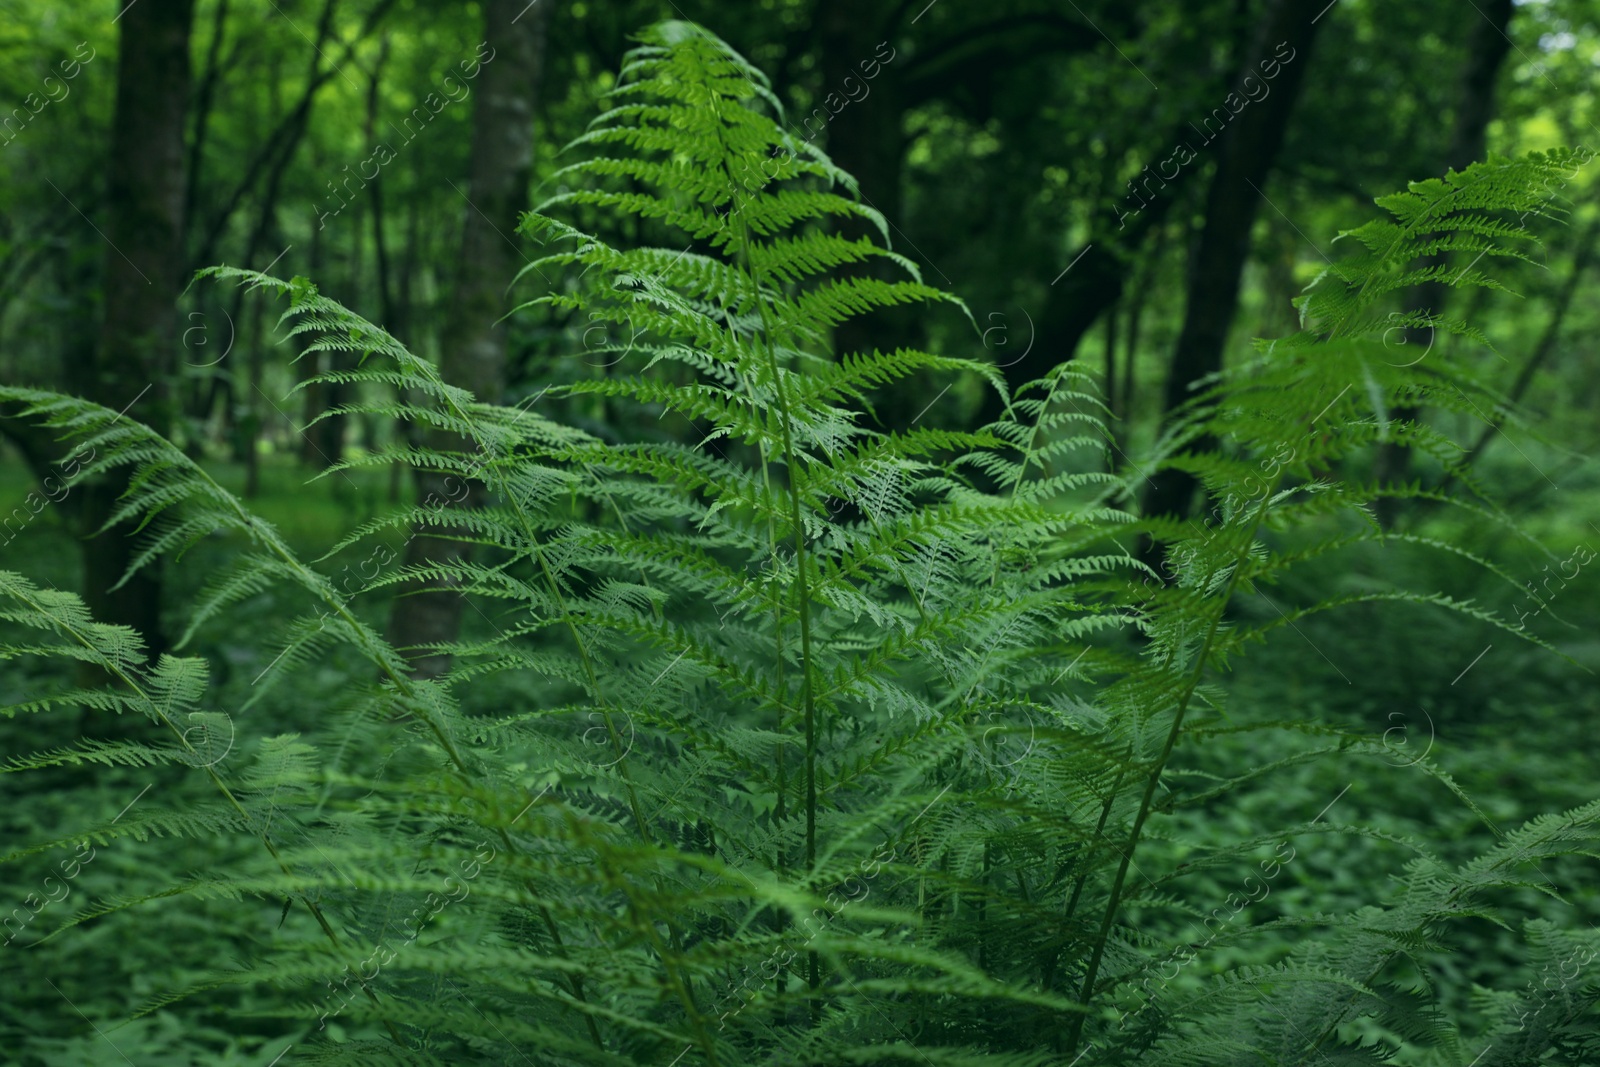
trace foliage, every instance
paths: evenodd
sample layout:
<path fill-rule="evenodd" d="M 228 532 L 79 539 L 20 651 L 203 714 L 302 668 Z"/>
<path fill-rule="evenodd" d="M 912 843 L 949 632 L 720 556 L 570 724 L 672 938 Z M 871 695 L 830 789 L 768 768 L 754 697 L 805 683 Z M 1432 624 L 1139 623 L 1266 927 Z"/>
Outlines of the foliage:
<path fill-rule="evenodd" d="M 1458 367 L 1390 362 L 1384 298 L 1425 279 L 1492 285 L 1489 273 L 1425 274 L 1406 264 L 1440 248 L 1518 256 L 1536 183 L 1571 169 L 1569 152 L 1488 162 L 1381 202 L 1393 215 L 1354 232 L 1365 251 L 1333 266 L 1300 303 L 1306 329 L 1205 390 L 1162 446 L 1160 463 L 1197 474 L 1217 508 L 1186 528 L 1120 508 L 1140 481 L 1105 472 L 1105 430 L 1088 376 L 1070 362 L 1006 400 L 1006 417 L 979 432 L 873 429 L 868 397 L 878 385 L 923 371 L 995 377 L 988 365 L 914 350 L 830 352 L 834 326 L 878 308 L 952 301 L 903 258 L 832 223 L 878 216 L 819 148 L 784 131 L 765 75 L 698 26 L 666 22 L 646 32 L 555 194 L 524 224 L 548 249 L 529 269 L 561 279 L 530 303 L 620 328 L 615 365 L 560 390 L 606 403 L 620 440 L 554 421 L 536 407 L 477 403 L 390 335 L 300 280 L 220 267 L 203 273 L 288 298 L 282 322 L 310 351 L 356 355 L 313 379 L 363 387 L 351 410 L 451 432 L 469 445 L 455 451 L 399 443 L 332 468 L 404 464 L 487 486 L 490 507 L 429 498 L 364 523 L 325 556 L 364 551 L 358 588 L 318 567 L 177 447 L 121 413 L 53 392 L 0 390 L 93 456 L 82 476 L 125 465 L 137 473 L 117 515 L 147 522 L 139 566 L 223 531 L 249 544 L 187 612 L 185 642 L 266 594 L 305 602 L 248 702 L 234 710 L 213 703 L 204 657 L 168 655 L 146 664 L 136 634 L 92 620 L 76 597 L 6 571 L 7 657 L 70 660 L 98 671 L 94 682 L 12 703 L 8 717 L 84 714 L 88 737 L 6 761 L 25 775 L 84 764 L 137 768 L 171 788 L 92 827 L 15 847 L 5 859 L 24 865 L 71 843 L 180 837 L 216 845 L 206 869 L 129 871 L 130 884 L 53 921 L 52 939 L 193 908 L 228 917 L 233 960 L 194 961 L 141 1007 L 150 1034 L 175 1012 L 236 1009 L 325 1062 L 774 1063 L 1302 1063 L 1464 1063 L 1487 1041 L 1480 1063 L 1583 1062 L 1595 1041 L 1592 979 L 1532 991 L 1484 990 L 1469 1015 L 1443 1013 L 1450 930 L 1477 921 L 1522 925 L 1533 963 L 1565 970 L 1595 939 L 1526 906 L 1518 892 L 1548 889 L 1541 865 L 1593 855 L 1600 801 L 1530 820 L 1478 855 L 1451 861 L 1420 840 L 1385 901 L 1335 914 L 1304 911 L 1244 930 L 1188 889 L 1248 868 L 1233 915 L 1294 864 L 1306 842 L 1364 832 L 1312 817 L 1225 843 L 1201 838 L 1191 821 L 1309 765 L 1393 762 L 1384 740 L 1305 721 L 1234 721 L 1216 680 L 1249 646 L 1306 617 L 1363 603 L 1403 601 L 1518 632 L 1491 610 L 1431 589 L 1325 593 L 1265 618 L 1241 607 L 1307 566 L 1366 542 L 1404 543 L 1463 558 L 1516 587 L 1503 569 L 1455 544 L 1377 528 L 1368 512 L 1380 495 L 1428 496 L 1505 525 L 1443 432 L 1393 413 L 1421 399 L 1448 410 L 1495 398 Z M 419 579 L 460 591 L 484 616 L 440 681 L 415 680 L 357 600 Z M 250 709 L 334 647 L 366 665 L 296 733 L 239 729 Z M 1464 493 L 1365 484 L 1340 472 L 1387 439 L 1432 455 Z M 397 568 L 388 533 L 420 524 L 482 547 L 475 559 Z M 1209 771 L 1178 753 L 1269 732 L 1276 756 Z M 623 216 L 668 241 L 619 249 L 558 216 Z M 1280 958 L 1226 965 L 1222 950 L 1266 929 L 1286 939 Z M 659 439 L 646 424 L 671 414 L 699 428 L 695 445 Z M 1411 768 L 1488 821 L 1448 774 L 1424 757 Z M 1164 576 L 1122 547 L 1141 534 L 1167 545 Z M 904 273 L 894 281 L 844 268 L 871 260 Z M 95 736 L 114 713 L 138 724 L 110 740 Z"/>

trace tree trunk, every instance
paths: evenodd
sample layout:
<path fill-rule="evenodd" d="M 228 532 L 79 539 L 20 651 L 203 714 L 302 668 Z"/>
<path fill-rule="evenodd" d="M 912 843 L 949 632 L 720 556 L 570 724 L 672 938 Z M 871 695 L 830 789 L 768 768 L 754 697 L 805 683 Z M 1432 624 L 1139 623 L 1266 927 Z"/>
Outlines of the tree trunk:
<path fill-rule="evenodd" d="M 1458 87 L 1454 120 L 1443 168 L 1459 171 L 1485 156 L 1487 126 L 1492 116 L 1496 77 L 1511 47 L 1508 31 L 1514 5 L 1513 0 L 1486 0 L 1481 10 L 1482 18 L 1474 20 Z M 1386 442 L 1380 446 L 1374 462 L 1374 480 L 1380 484 L 1402 482 L 1409 478 L 1412 452 L 1402 443 Z M 1441 281 L 1431 281 L 1415 287 L 1407 296 L 1405 311 L 1440 313 L 1450 287 Z M 1432 327 L 1408 328 L 1401 359 L 1402 364 L 1429 350 L 1436 339 Z M 1394 525 L 1402 501 L 1394 497 L 1379 497 L 1375 510 L 1379 521 L 1386 530 Z M 1409 406 L 1394 409 L 1393 418 L 1411 422 L 1420 416 L 1420 408 Z M 1427 257 L 1424 266 L 1442 265 L 1447 257 L 1440 255 Z"/>
<path fill-rule="evenodd" d="M 1156 229 L 1151 248 L 1145 255 L 1129 295 L 1127 316 L 1126 351 L 1122 371 L 1122 382 L 1118 390 L 1118 421 L 1112 424 L 1113 443 L 1118 449 L 1117 458 L 1122 464 L 1128 461 L 1118 442 L 1127 443 L 1132 438 L 1132 427 L 1136 419 L 1136 381 L 1137 359 L 1145 310 L 1168 243 L 1168 226 L 1162 225 Z"/>
<path fill-rule="evenodd" d="M 1576 242 L 1576 249 L 1566 277 L 1553 299 L 1550 317 L 1540 337 L 1521 368 L 1506 397 L 1507 405 L 1513 407 L 1520 403 L 1539 369 L 1554 351 L 1581 280 L 1595 260 L 1600 234 L 1600 214 L 1590 219 Z M 1468 467 L 1479 460 L 1488 445 L 1500 431 L 1501 418 L 1498 413 L 1492 413 L 1491 420 L 1487 422 L 1473 445 L 1462 458 L 1462 465 Z"/>
<path fill-rule="evenodd" d="M 249 349 L 242 376 L 235 368 L 235 377 L 243 379 L 243 388 L 236 390 L 239 395 L 235 428 L 236 453 L 243 461 L 245 472 L 243 494 L 246 500 L 255 500 L 260 494 L 260 462 L 263 421 L 261 403 L 265 353 L 271 341 L 270 333 L 265 324 L 265 303 L 261 292 L 248 294 L 253 343 Z M 234 306 L 241 309 L 246 295 L 241 286 Z"/>
<path fill-rule="evenodd" d="M 884 12 L 874 12 L 850 0 L 822 0 L 815 17 L 820 77 L 811 111 L 790 115 L 791 132 L 801 139 L 821 144 L 836 164 L 857 179 L 862 202 L 878 210 L 890 224 L 891 244 L 904 255 L 917 255 L 897 229 L 902 221 L 902 175 L 904 156 L 902 69 L 906 61 L 889 41 Z M 922 310 L 912 305 L 878 309 L 840 323 L 834 331 L 834 348 L 839 355 L 918 346 Z M 904 429 L 916 416 L 929 392 L 914 378 L 877 389 L 871 399 L 884 427 Z M 836 274 L 841 277 L 875 277 L 889 282 L 905 276 L 901 268 L 870 260 L 863 264 L 843 266 Z M 854 218 L 837 221 L 837 231 L 848 239 L 882 239 L 874 225 Z"/>
<path fill-rule="evenodd" d="M 347 416 L 327 413 L 345 403 L 345 389 L 339 382 L 310 380 L 302 390 L 303 414 L 299 443 L 300 461 L 312 470 L 323 471 L 342 462 Z M 308 380 L 326 373 L 350 370 L 358 362 L 354 354 L 324 349 L 303 354 L 299 364 L 300 373 Z M 354 213 L 346 222 L 355 235 L 347 277 L 350 294 L 360 294 L 361 288 L 363 202 L 358 200 L 351 205 Z M 330 257 L 329 242 L 323 238 L 322 227 L 312 231 L 310 254 L 310 277 L 323 277 Z M 325 336 L 320 330 L 301 334 L 301 340 L 308 346 Z M 340 480 L 333 483 L 336 488 L 347 483 Z"/>
<path fill-rule="evenodd" d="M 1253 47 L 1246 52 L 1239 76 L 1241 84 L 1253 74 L 1259 82 L 1258 64 L 1277 61 L 1280 69 L 1266 96 L 1244 105 L 1220 136 L 1217 167 L 1208 190 L 1202 232 L 1190 260 L 1184 320 L 1172 357 L 1164 398 L 1165 418 L 1188 399 L 1192 384 L 1221 368 L 1224 347 L 1236 313 L 1241 274 L 1250 252 L 1251 234 L 1266 183 L 1284 140 L 1307 68 L 1319 21 L 1318 5 L 1299 0 L 1273 0 Z M 1187 513 L 1197 483 L 1186 471 L 1164 470 L 1155 474 L 1146 498 L 1145 513 L 1179 515 Z"/>
<path fill-rule="evenodd" d="M 1118 377 L 1116 356 L 1117 340 L 1117 306 L 1107 309 L 1104 325 L 1104 374 L 1101 389 L 1104 402 L 1109 412 L 1108 421 L 1113 429 L 1118 422 L 1121 414 L 1117 392 Z"/>
<path fill-rule="evenodd" d="M 515 228 L 520 213 L 528 208 L 533 155 L 533 120 L 543 53 L 546 4 L 527 5 L 523 0 L 486 0 L 486 41 L 492 50 L 479 78 L 472 120 L 472 140 L 459 262 L 441 340 L 440 370 L 446 381 L 471 391 L 479 401 L 498 402 L 503 388 L 507 350 L 505 326 L 496 324 L 505 310 L 504 292 L 523 260 L 518 250 L 505 236 Z M 389 628 L 390 641 L 403 650 L 457 639 L 464 597 L 452 588 L 413 585 L 394 601 Z M 446 535 L 453 532 L 419 523 L 407 547 L 405 562 L 411 566 L 452 562 L 466 558 L 469 546 Z M 462 495 L 452 476 L 419 470 L 415 479 L 419 504 L 450 503 Z M 410 658 L 414 674 L 435 678 L 448 670 L 450 658 L 443 654 L 419 652 Z M 463 449 L 471 445 L 454 435 L 429 431 L 426 442 L 435 449 Z M 463 506 L 482 506 L 486 495 L 483 485 L 471 485 Z"/>
<path fill-rule="evenodd" d="M 409 312 L 413 305 L 413 284 L 416 278 L 418 264 L 424 252 L 424 245 L 418 197 L 411 197 L 407 211 L 406 234 L 401 246 L 404 250 L 398 273 L 397 284 L 396 317 L 394 321 L 384 323 L 385 328 L 395 337 L 411 337 L 413 351 L 420 351 L 416 338 L 412 337 L 409 328 Z M 416 427 L 408 421 L 396 420 L 391 427 L 395 443 L 403 442 L 407 448 L 417 445 Z M 403 481 L 401 464 L 392 464 L 389 469 L 388 502 L 394 505 L 400 501 Z"/>
<path fill-rule="evenodd" d="M 375 284 L 379 298 L 380 324 L 394 336 L 401 336 L 403 329 L 395 303 L 385 226 L 386 222 L 383 175 L 381 171 L 369 182 L 370 203 L 375 263 Z M 386 32 L 381 39 L 378 53 L 368 80 L 367 105 L 365 133 L 368 145 L 375 145 L 376 122 L 380 101 L 380 76 L 390 54 L 390 37 Z"/>
<path fill-rule="evenodd" d="M 142 0 L 123 14 L 109 168 L 107 240 L 104 281 L 105 302 L 92 376 L 82 384 L 89 398 L 167 434 L 171 428 L 178 299 L 182 290 L 185 177 L 184 139 L 190 83 L 189 43 L 194 0 Z M 131 626 L 141 633 L 152 656 L 164 646 L 159 620 L 161 580 L 156 562 L 113 589 L 127 572 L 134 553 L 133 524 L 123 523 L 83 542 L 84 598 L 98 621 Z M 124 468 L 83 487 L 78 515 L 84 534 L 91 534 L 108 520 L 132 473 Z"/>
<path fill-rule="evenodd" d="M 1111 226 L 1107 216 L 1095 216 L 1091 235 L 1082 248 L 1064 257 L 1061 270 L 1048 285 L 1045 305 L 1035 324 L 1034 342 L 1023 357 L 1002 365 L 1007 385 L 1013 393 L 1021 386 L 1044 376 L 1059 364 L 1073 359 L 1081 342 L 1104 313 L 1121 300 L 1135 264 L 1158 253 L 1139 251 L 1154 232 L 1158 249 L 1169 213 L 1180 203 L 1200 166 L 1181 166 L 1174 178 L 1162 181 L 1165 188 L 1142 208 L 1115 216 L 1119 225 Z M 985 423 L 999 418 L 1003 409 L 997 395 L 988 391 L 981 417 Z M 1171 131 L 1160 143 L 1171 146 L 1193 136 L 1186 126 Z M 1136 303 L 1143 303 L 1143 292 L 1133 294 Z"/>

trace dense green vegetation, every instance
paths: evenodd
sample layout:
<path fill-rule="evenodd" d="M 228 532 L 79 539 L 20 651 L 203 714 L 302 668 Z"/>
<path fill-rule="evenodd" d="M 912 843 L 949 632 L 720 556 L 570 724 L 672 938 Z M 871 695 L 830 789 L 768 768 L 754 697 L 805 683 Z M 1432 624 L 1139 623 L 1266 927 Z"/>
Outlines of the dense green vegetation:
<path fill-rule="evenodd" d="M 5 1063 L 1098 1064 L 1592 1064 L 1599 1056 L 1595 862 L 1600 816 L 1589 756 L 1600 495 L 1586 466 L 1594 393 L 1581 360 L 1595 223 L 1586 85 L 1600 42 L 1583 3 L 1483 4 L 1465 25 L 1442 4 L 1078 6 L 770 2 L 733 12 L 643 4 L 315 5 L 143 0 L 123 11 L 54 13 L 24 2 L 2 48 L 39 68 L 4 78 L 24 107 L 5 128 L 7 304 L 0 311 L 0 504 L 0 696 L 4 806 L 0 1043 Z M 38 185 L 44 147 L 84 164 Z"/>

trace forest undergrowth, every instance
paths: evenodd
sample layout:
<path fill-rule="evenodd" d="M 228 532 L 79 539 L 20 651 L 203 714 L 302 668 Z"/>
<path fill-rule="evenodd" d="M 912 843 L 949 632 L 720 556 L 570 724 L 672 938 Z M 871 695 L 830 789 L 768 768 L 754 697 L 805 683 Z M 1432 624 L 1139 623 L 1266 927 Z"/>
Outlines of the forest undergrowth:
<path fill-rule="evenodd" d="M 114 521 L 144 521 L 136 567 L 195 568 L 176 650 L 150 662 L 136 633 L 92 619 L 79 598 L 38 575 L 0 572 L 7 661 L 27 682 L 3 710 L 33 749 L 7 754 L 12 910 L 2 962 L 58 980 L 56 993 L 135 1020 L 81 1040 L 38 1031 L 33 993 L 4 1005 L 0 1033 L 28 1064 L 67 1062 L 105 1037 L 175 1063 L 202 1045 L 232 1064 L 281 1049 L 286 1062 L 445 1064 L 1582 1064 L 1600 1057 L 1591 880 L 1600 799 L 1516 819 L 1448 773 L 1415 717 L 1364 724 L 1313 711 L 1255 659 L 1274 642 L 1385 619 L 1563 655 L 1517 620 L 1451 588 L 1357 579 L 1387 553 L 1435 559 L 1520 595 L 1522 576 L 1465 543 L 1377 521 L 1380 501 L 1409 500 L 1538 549 L 1486 490 L 1451 435 L 1406 411 L 1516 413 L 1461 360 L 1393 361 L 1392 331 L 1429 329 L 1463 348 L 1488 342 L 1470 322 L 1393 307 L 1418 284 L 1495 288 L 1497 262 L 1529 258 L 1581 151 L 1492 159 L 1386 197 L 1298 301 L 1299 332 L 1266 342 L 1197 392 L 1149 455 L 1119 454 L 1091 374 L 1071 361 L 1013 394 L 989 362 L 915 350 L 834 352 L 839 324 L 887 308 L 961 303 L 889 247 L 889 228 L 821 149 L 787 131 L 765 75 L 704 29 L 666 22 L 643 33 L 610 99 L 521 231 L 539 250 L 517 281 L 521 316 L 562 313 L 615 330 L 619 341 L 524 404 L 483 404 L 311 280 L 214 267 L 197 284 L 250 286 L 283 301 L 281 330 L 304 351 L 349 355 L 313 377 L 354 399 L 325 413 L 409 422 L 418 433 L 334 466 L 324 479 L 401 465 L 443 488 L 364 522 L 313 558 L 177 445 L 121 413 L 57 392 L 0 387 L 1 399 L 73 442 L 84 479 L 132 470 Z M 973 432 L 880 423 L 882 393 L 919 376 L 980 379 L 1004 399 L 1002 418 Z M 426 649 L 393 647 L 374 605 L 421 587 L 451 589 L 472 607 L 462 639 Z M 1141 488 L 1160 470 L 1191 478 L 1204 505 L 1192 520 L 1140 513 Z M 1439 839 L 1352 814 L 1379 801 L 1450 809 Z M 1444 478 L 1372 482 L 1371 454 L 1398 444 Z M 422 565 L 404 562 L 406 533 L 424 528 L 460 550 Z M 1379 695 L 1405 685 L 1398 662 L 1360 680 Z M 105 971 L 100 956 L 135 949 L 149 960 Z M 573 411 L 601 411 L 619 434 L 595 433 Z M 448 658 L 437 678 L 413 669 L 419 651 Z M 1388 879 L 1349 879 L 1354 862 L 1387 865 Z"/>

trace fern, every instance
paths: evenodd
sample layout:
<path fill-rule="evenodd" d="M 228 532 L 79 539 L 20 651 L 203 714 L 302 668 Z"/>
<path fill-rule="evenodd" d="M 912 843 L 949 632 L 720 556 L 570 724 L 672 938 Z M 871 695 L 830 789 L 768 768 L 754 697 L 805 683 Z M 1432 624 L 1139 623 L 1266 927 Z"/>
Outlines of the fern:
<path fill-rule="evenodd" d="M 868 398 L 881 386 L 928 372 L 1002 382 L 987 364 L 928 352 L 835 352 L 834 327 L 879 307 L 950 300 L 880 242 L 840 238 L 833 220 L 877 217 L 821 150 L 786 134 L 765 76 L 700 27 L 668 22 L 646 31 L 552 196 L 521 227 L 544 246 L 531 271 L 559 280 L 523 305 L 628 328 L 604 371 L 550 388 L 551 399 L 603 403 L 625 436 L 605 439 L 537 409 L 479 404 L 391 336 L 299 280 L 219 267 L 201 274 L 286 298 L 281 327 L 312 350 L 351 354 L 319 379 L 359 387 L 355 410 L 445 431 L 463 447 L 398 445 L 333 467 L 398 464 L 484 484 L 487 507 L 429 498 L 364 525 L 310 562 L 170 442 L 102 407 L 54 394 L 5 387 L 0 397 L 94 450 L 95 464 L 136 470 L 117 516 L 147 523 L 137 566 L 224 529 L 244 547 L 193 604 L 183 641 L 266 593 L 303 602 L 249 701 L 270 709 L 286 676 L 335 650 L 364 664 L 306 737 L 236 729 L 254 710 L 214 707 L 203 660 L 169 656 L 147 666 L 135 634 L 93 622 L 75 597 L 0 574 L 7 623 L 43 635 L 11 639 L 6 656 L 87 660 L 116 678 L 106 687 L 32 696 L 7 715 L 143 714 L 152 732 L 9 757 L 11 773 L 80 763 L 155 767 L 204 780 L 215 798 L 104 823 L 71 839 L 187 835 L 214 841 L 226 862 L 199 874 L 148 870 L 148 884 L 80 910 L 54 932 L 136 908 L 263 903 L 283 929 L 242 938 L 252 955 L 147 1001 L 146 1014 L 248 994 L 252 1012 L 308 1040 L 306 1056 L 331 1063 L 1073 1063 L 1382 1062 L 1361 1025 L 1458 1059 L 1466 1040 L 1421 981 L 1450 923 L 1505 911 L 1504 894 L 1544 884 L 1528 868 L 1593 851 L 1600 805 L 1534 820 L 1478 859 L 1450 866 L 1421 846 L 1390 901 L 1350 915 L 1286 917 L 1265 928 L 1301 933 L 1291 958 L 1168 984 L 1162 969 L 1248 935 L 1196 909 L 1183 891 L 1198 874 L 1248 863 L 1272 839 L 1332 831 L 1314 821 L 1185 858 L 1182 819 L 1298 765 L 1385 757 L 1383 742 L 1304 723 L 1274 724 L 1305 747 L 1220 780 L 1181 764 L 1180 750 L 1268 728 L 1228 721 L 1218 676 L 1254 642 L 1308 614 L 1383 595 L 1521 632 L 1479 606 L 1428 590 L 1326 598 L 1253 622 L 1237 602 L 1321 559 L 1386 536 L 1366 514 L 1380 494 L 1447 499 L 1442 492 L 1341 478 L 1375 442 L 1402 437 L 1456 476 L 1460 507 L 1507 524 L 1438 431 L 1387 414 L 1418 399 L 1462 409 L 1490 393 L 1453 366 L 1394 365 L 1383 301 L 1432 275 L 1408 264 L 1438 249 L 1519 257 L 1536 180 L 1571 165 L 1563 153 L 1486 163 L 1380 202 L 1395 217 L 1354 231 L 1363 252 L 1330 268 L 1300 302 L 1306 328 L 1199 394 L 1157 460 L 1199 476 L 1217 508 L 1187 528 L 1130 514 L 1131 480 L 1110 473 L 1094 384 L 1070 363 L 1007 398 L 1005 418 L 976 432 L 876 429 Z M 484 620 L 447 646 L 449 673 L 421 681 L 369 620 L 374 599 L 419 584 L 450 584 Z M 1564 988 L 1559 1005 L 1503 990 L 1493 1008 L 1509 1064 L 1592 1044 L 1592 983 Z M 472 560 L 397 567 L 383 537 L 416 525 L 481 546 Z M 1585 937 L 1529 919 L 1537 963 L 1571 959 Z M 1123 538 L 1149 532 L 1173 546 L 1162 576 L 1121 550 Z M 618 249 L 562 217 L 625 219 L 642 243 Z M 370 549 L 358 589 L 330 571 L 341 555 Z M 1409 534 L 1416 547 L 1454 552 L 1510 582 L 1490 559 Z M 900 271 L 896 281 L 841 272 L 870 259 Z M 649 429 L 670 414 L 695 429 L 682 441 Z M 1478 810 L 1425 758 L 1417 769 Z M 34 842 L 4 858 L 18 861 L 60 842 Z M 1473 268 L 1445 281 L 1495 285 Z"/>

